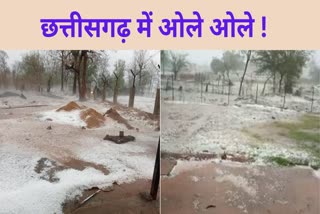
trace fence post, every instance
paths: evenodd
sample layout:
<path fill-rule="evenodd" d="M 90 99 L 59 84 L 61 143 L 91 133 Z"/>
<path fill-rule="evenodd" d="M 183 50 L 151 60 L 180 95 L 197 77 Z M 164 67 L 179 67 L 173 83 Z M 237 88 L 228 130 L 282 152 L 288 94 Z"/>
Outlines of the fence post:
<path fill-rule="evenodd" d="M 312 86 L 312 93 L 311 106 L 311 114 L 313 110 L 314 94 L 314 86 Z"/>

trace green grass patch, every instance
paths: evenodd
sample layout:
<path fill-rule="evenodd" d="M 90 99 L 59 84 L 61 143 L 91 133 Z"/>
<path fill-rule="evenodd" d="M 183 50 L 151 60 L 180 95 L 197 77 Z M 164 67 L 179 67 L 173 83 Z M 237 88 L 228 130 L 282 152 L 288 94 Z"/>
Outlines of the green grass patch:
<path fill-rule="evenodd" d="M 309 142 L 320 143 L 320 117 L 315 115 L 307 114 L 305 114 L 300 118 L 298 122 L 275 122 L 274 124 L 278 127 L 288 130 L 288 132 L 280 134 L 283 136 L 286 136 L 299 142 Z"/>
<path fill-rule="evenodd" d="M 299 121 L 295 122 L 275 122 L 275 125 L 278 127 L 287 129 L 291 130 L 294 129 L 318 129 L 319 131 L 320 127 L 320 117 L 315 115 L 306 114 L 299 118 Z"/>
<path fill-rule="evenodd" d="M 294 166 L 294 164 L 289 160 L 285 158 L 281 157 L 270 157 L 267 159 L 271 162 L 278 164 L 280 166 Z"/>
<path fill-rule="evenodd" d="M 316 170 L 320 169 L 320 159 L 316 159 L 318 160 L 315 160 L 310 163 L 310 167 L 314 169 L 315 170 Z"/>
<path fill-rule="evenodd" d="M 274 156 L 276 157 L 269 157 L 266 159 L 270 162 L 275 163 L 280 166 L 294 166 L 298 165 L 303 166 L 307 166 L 309 165 L 309 161 L 304 159 L 292 158 L 290 159 L 278 156 Z"/>
<path fill-rule="evenodd" d="M 297 130 L 290 130 L 288 134 L 289 137 L 296 140 L 297 141 L 303 142 L 304 141 L 319 143 L 320 143 L 320 133 L 318 132 L 309 132 Z"/>

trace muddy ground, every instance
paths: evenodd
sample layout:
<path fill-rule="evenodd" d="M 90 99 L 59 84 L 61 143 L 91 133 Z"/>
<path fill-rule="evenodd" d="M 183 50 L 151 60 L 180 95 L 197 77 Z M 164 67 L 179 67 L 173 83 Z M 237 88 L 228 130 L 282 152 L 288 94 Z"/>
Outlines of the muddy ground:
<path fill-rule="evenodd" d="M 244 164 L 225 162 L 218 163 L 211 161 L 178 162 L 178 166 L 174 166 L 174 161 L 162 160 L 163 170 L 174 167 L 169 175 L 162 175 L 161 184 L 162 184 L 161 195 L 161 207 L 163 213 L 218 213 L 239 214 L 243 213 L 264 214 L 279 214 L 283 213 L 316 214 L 320 213 L 320 179 L 313 175 L 314 171 L 309 168 L 292 168 L 268 166 L 253 166 Z"/>

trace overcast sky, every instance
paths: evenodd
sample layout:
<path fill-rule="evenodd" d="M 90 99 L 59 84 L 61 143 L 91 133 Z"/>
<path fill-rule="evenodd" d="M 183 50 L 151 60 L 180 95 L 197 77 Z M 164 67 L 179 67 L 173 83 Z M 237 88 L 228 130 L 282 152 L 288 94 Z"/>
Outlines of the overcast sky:
<path fill-rule="evenodd" d="M 213 57 L 217 57 L 219 58 L 222 56 L 223 50 L 174 50 L 180 53 L 186 53 L 188 54 L 187 59 L 191 62 L 200 65 L 207 65 L 209 66 L 211 61 Z M 317 51 L 313 51 L 313 55 L 320 66 L 320 52 L 318 49 Z"/>
<path fill-rule="evenodd" d="M 208 67 L 209 70 L 210 68 L 210 63 L 213 57 L 221 57 L 223 52 L 223 50 L 174 50 L 177 52 L 182 53 L 186 53 L 188 54 L 187 59 L 191 62 L 200 65 Z M 126 61 L 128 65 L 132 60 L 134 51 L 132 50 L 119 50 L 117 51 L 108 51 L 108 52 L 110 56 L 110 68 L 112 71 L 114 63 L 117 59 L 122 59 Z M 21 56 L 28 51 L 18 50 L 10 50 L 6 51 L 9 56 L 9 64 L 11 67 L 13 63 L 17 60 L 21 60 Z M 149 52 L 150 56 L 153 56 L 152 59 L 154 61 L 158 64 L 160 64 L 160 51 L 158 50 L 150 50 Z M 319 50 L 317 51 L 313 51 L 313 55 L 317 63 L 320 65 L 320 52 Z"/>
<path fill-rule="evenodd" d="M 121 59 L 125 60 L 128 65 L 133 59 L 134 51 L 135 50 L 125 50 L 109 51 L 108 49 L 107 53 L 109 54 L 110 58 L 110 68 L 112 71 L 114 63 L 119 59 Z M 22 57 L 25 53 L 29 52 L 31 50 L 5 50 L 9 57 L 8 62 L 8 63 L 10 67 L 14 64 L 15 61 L 20 61 Z M 152 59 L 156 64 L 160 64 L 160 51 L 158 50 L 149 50 L 149 57 L 152 57 Z"/>

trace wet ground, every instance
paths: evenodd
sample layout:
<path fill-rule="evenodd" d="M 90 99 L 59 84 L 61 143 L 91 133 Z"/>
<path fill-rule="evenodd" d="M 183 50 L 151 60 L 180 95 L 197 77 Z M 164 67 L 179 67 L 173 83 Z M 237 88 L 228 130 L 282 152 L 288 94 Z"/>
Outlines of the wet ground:
<path fill-rule="evenodd" d="M 126 214 L 159 214 L 159 198 L 154 201 L 148 201 L 141 197 L 141 193 L 148 193 L 150 189 L 151 185 L 151 180 L 139 180 L 133 183 L 120 185 L 114 184 L 112 188 L 105 191 L 101 191 L 81 206 L 80 204 L 83 200 L 98 190 L 94 189 L 85 191 L 81 197 L 76 200 L 70 201 L 64 207 L 64 213 L 69 214 L 69 213 L 80 214 L 103 214 L 107 213 Z"/>
<path fill-rule="evenodd" d="M 258 214 L 280 214 L 284 213 L 309 214 L 320 214 L 320 180 L 314 175 L 314 171 L 309 168 L 300 168 L 296 167 L 292 168 L 268 166 L 255 166 L 237 163 L 226 162 L 218 163 L 209 160 L 205 161 L 179 161 L 168 176 L 163 174 L 161 181 L 162 186 L 161 191 L 161 207 L 163 213 L 218 213 L 239 214 L 243 213 Z M 175 162 L 163 160 L 163 166 L 173 166 Z"/>

